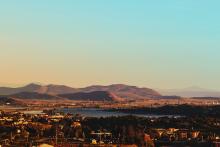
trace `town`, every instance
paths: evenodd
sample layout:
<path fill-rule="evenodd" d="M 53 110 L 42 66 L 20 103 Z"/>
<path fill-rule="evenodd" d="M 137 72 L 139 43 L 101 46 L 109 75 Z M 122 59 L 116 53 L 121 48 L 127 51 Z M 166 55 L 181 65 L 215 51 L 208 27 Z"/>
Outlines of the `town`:
<path fill-rule="evenodd" d="M 0 147 L 220 147 L 220 68 L 218 64 L 220 60 L 220 21 L 219 17 L 220 11 L 220 0 L 209 1 L 205 0 L 107 0 L 39 0 L 0 0 Z"/>
<path fill-rule="evenodd" d="M 98 118 L 92 117 L 85 117 L 78 114 L 65 114 L 51 109 L 49 110 L 44 110 L 43 113 L 25 113 L 17 111 L 13 111 L 7 112 L 1 111 L 0 116 L 0 146 L 20 147 L 51 146 L 57 147 L 92 146 L 104 146 L 108 147 L 115 146 L 144 146 L 148 147 L 171 146 L 183 146 L 214 147 L 220 145 L 220 118 L 212 119 L 208 117 L 205 119 L 202 118 L 174 117 L 149 118 L 132 116 L 131 115 L 123 116 L 102 117 Z M 205 128 L 204 125 L 208 125 Z"/>

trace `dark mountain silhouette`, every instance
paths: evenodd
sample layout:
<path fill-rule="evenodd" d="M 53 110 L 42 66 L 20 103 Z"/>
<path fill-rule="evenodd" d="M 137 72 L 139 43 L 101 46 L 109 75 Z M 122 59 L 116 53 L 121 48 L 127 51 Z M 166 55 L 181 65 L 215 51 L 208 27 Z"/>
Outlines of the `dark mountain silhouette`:
<path fill-rule="evenodd" d="M 82 100 L 97 101 L 120 101 L 121 99 L 112 93 L 105 91 L 96 91 L 92 92 L 87 92 L 89 93 L 81 92 L 69 94 L 64 94 L 58 96 L 65 98 L 66 98 L 70 100 Z"/>

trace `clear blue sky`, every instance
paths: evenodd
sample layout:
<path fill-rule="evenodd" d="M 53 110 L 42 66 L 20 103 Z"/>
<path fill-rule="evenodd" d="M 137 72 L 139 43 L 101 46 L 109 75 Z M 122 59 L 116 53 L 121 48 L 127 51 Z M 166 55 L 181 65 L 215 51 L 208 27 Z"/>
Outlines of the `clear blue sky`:
<path fill-rule="evenodd" d="M 76 87 L 80 87 L 92 84 L 102 84 L 121 83 L 156 88 L 181 88 L 191 86 L 200 86 L 205 88 L 220 89 L 220 17 L 220 0 L 159 0 L 155 1 L 145 0 L 26 0 L 12 1 L 2 0 L 0 3 L 0 60 L 1 74 L 0 85 L 13 84 L 23 84 L 31 82 L 35 82 L 61 84 L 65 84 Z"/>

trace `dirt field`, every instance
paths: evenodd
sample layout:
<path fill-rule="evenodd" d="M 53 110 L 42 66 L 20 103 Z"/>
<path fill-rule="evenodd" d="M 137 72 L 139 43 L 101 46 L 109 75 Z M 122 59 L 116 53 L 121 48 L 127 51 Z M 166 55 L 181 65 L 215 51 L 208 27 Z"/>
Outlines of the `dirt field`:
<path fill-rule="evenodd" d="M 183 98 L 179 99 L 149 99 L 139 100 L 133 101 L 135 100 L 130 101 L 112 102 L 104 101 L 106 102 L 98 101 L 83 101 L 63 100 L 27 100 L 23 101 L 27 106 L 28 108 L 29 106 L 36 107 L 42 107 L 46 108 L 57 107 L 88 107 L 107 108 L 118 108 L 141 107 L 152 106 L 154 107 L 166 105 L 177 105 L 181 104 L 198 105 L 219 105 L 220 103 L 220 99 L 200 99 L 186 98 Z"/>

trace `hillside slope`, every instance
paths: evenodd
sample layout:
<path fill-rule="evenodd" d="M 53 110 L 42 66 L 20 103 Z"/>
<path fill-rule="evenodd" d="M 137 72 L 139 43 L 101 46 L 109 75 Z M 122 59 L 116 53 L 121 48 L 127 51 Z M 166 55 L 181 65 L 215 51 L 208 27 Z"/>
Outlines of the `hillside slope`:
<path fill-rule="evenodd" d="M 96 91 L 92 92 L 88 92 L 88 93 L 83 92 L 68 94 L 64 94 L 58 96 L 65 98 L 66 98 L 70 100 L 82 100 L 97 101 L 120 101 L 121 99 L 112 93 L 104 91 Z"/>
<path fill-rule="evenodd" d="M 141 88 L 134 86 L 130 86 L 122 84 L 113 84 L 115 85 L 103 86 L 91 86 L 84 88 L 83 88 L 80 90 L 85 92 L 100 91 L 108 91 L 114 93 L 118 96 L 123 98 L 132 99 L 137 99 L 152 98 L 156 98 L 161 96 L 158 92 L 152 89 L 146 88 Z"/>

